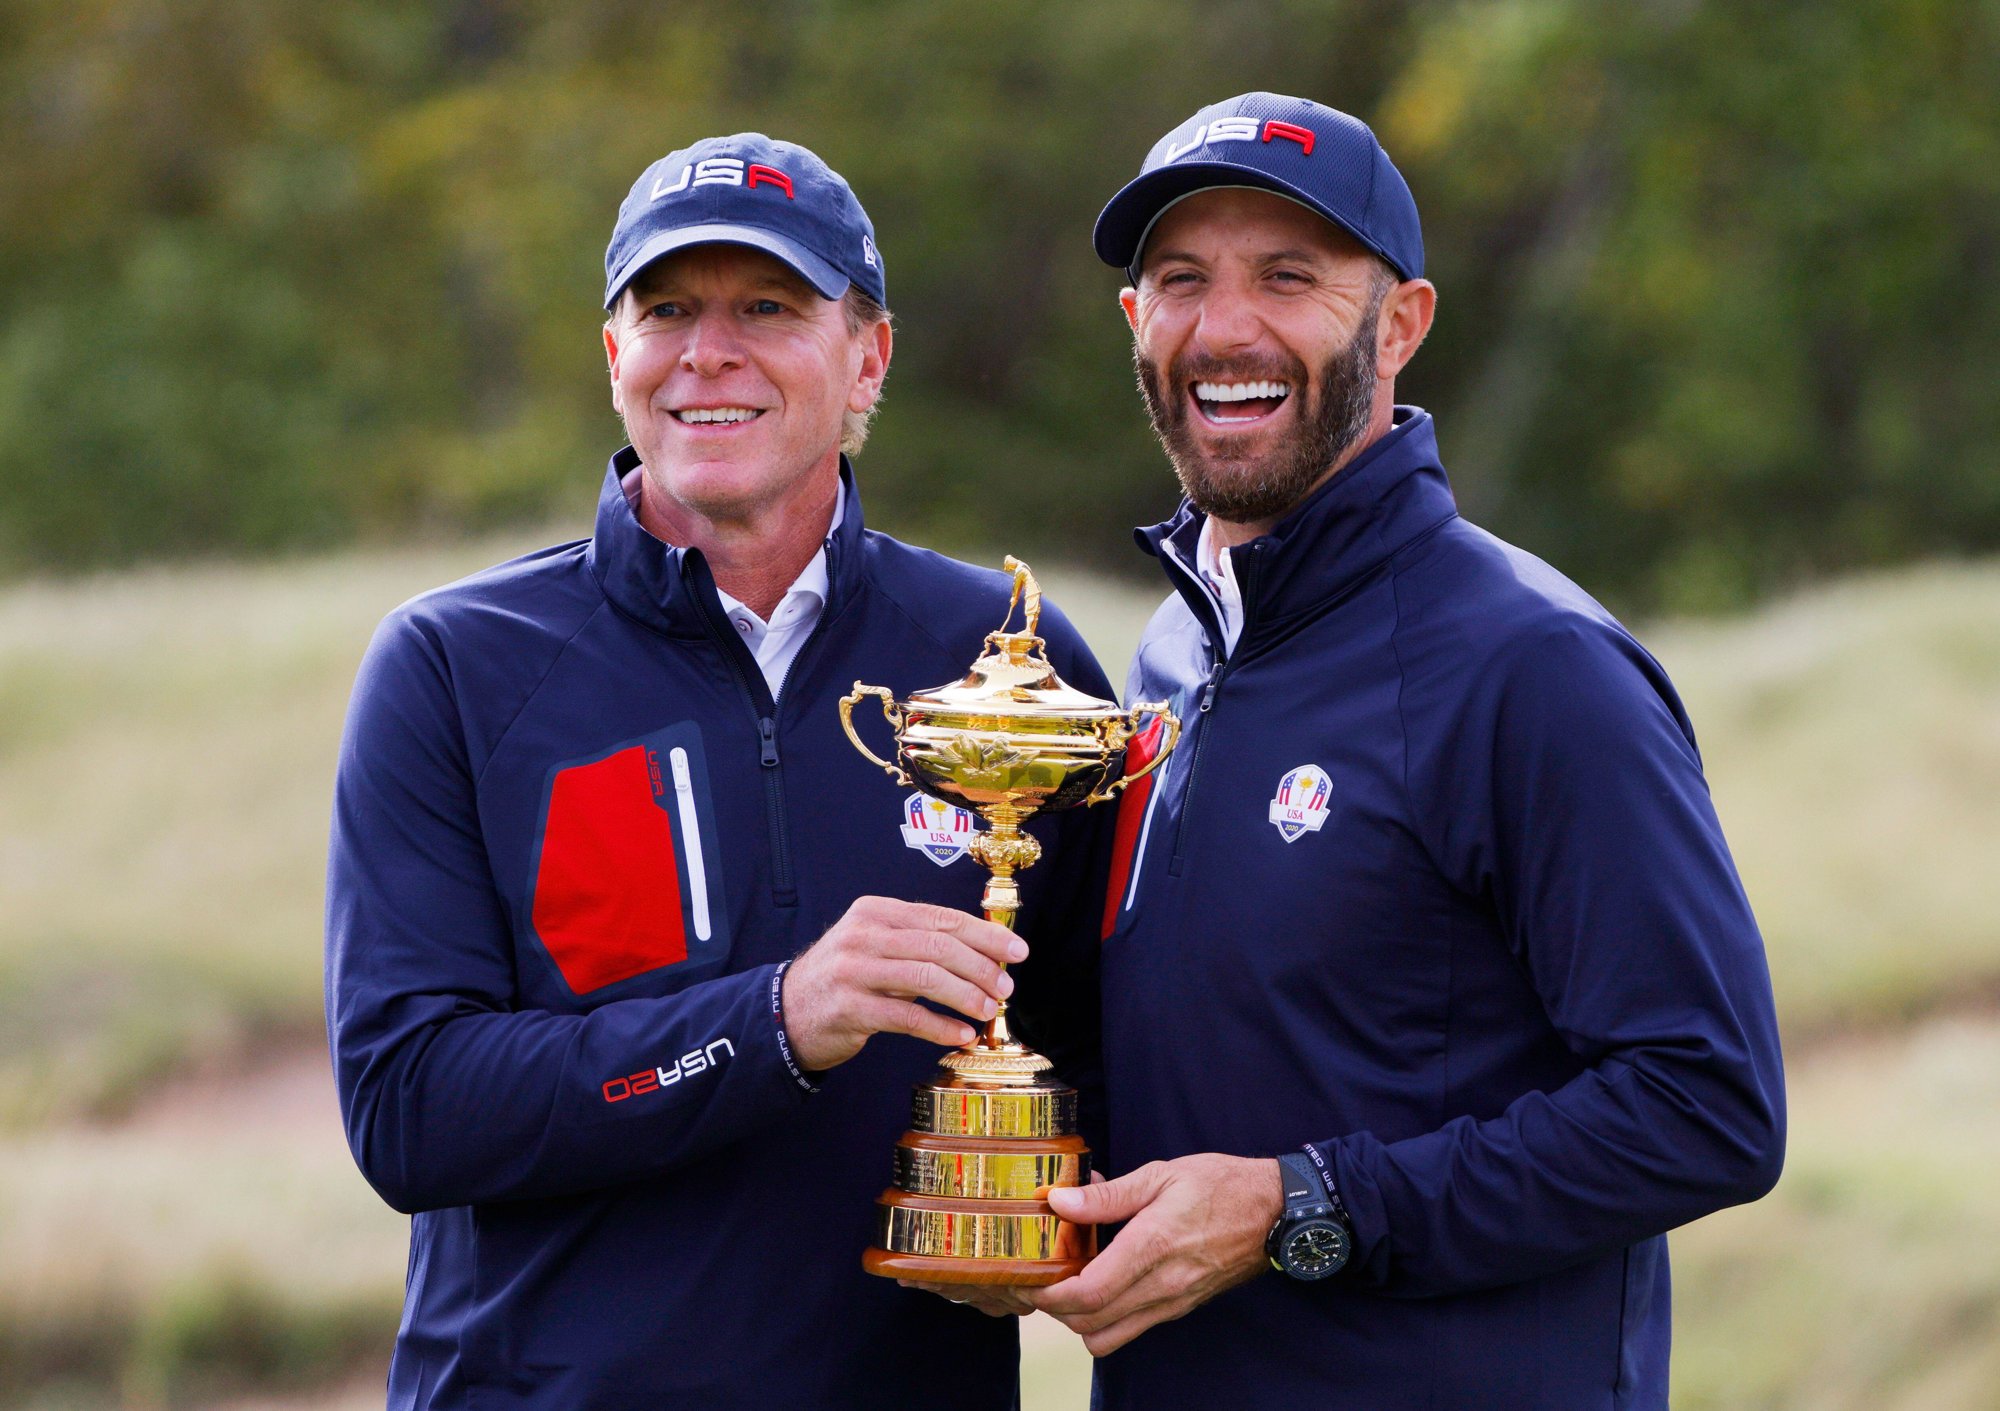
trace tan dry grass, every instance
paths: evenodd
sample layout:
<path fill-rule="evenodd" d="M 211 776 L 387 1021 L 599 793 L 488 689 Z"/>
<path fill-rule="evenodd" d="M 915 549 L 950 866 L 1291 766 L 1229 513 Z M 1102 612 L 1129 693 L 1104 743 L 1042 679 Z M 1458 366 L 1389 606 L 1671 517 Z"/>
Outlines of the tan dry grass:
<path fill-rule="evenodd" d="M 316 1032 L 321 897 L 331 776 L 346 697 L 358 659 L 378 619 L 404 598 L 533 545 L 519 537 L 444 550 L 353 554 L 289 564 L 168 570 L 0 591 L 0 1128 L 64 1114 L 118 1110 L 160 1072 L 239 1055 L 267 1037 Z M 1133 640 L 1151 604 L 1118 585 L 1057 574 L 1086 631 Z"/>
<path fill-rule="evenodd" d="M 131 1119 L 50 1126 L 0 1144 L 0 1269 L 7 1271 L 0 1298 L 31 1288 L 36 1302 L 87 1308 L 114 1295 L 137 1294 L 141 1301 L 225 1269 L 251 1283 L 281 1287 L 307 1274 L 316 1293 L 334 1296 L 380 1292 L 385 1272 L 400 1273 L 408 1221 L 381 1203 L 355 1170 L 343 1140 L 327 1060 L 309 1053 L 254 1072 L 161 1085 Z"/>
<path fill-rule="evenodd" d="M 329 782 L 347 686 L 375 619 L 420 586 L 492 556 L 490 549 L 358 556 L 288 565 L 203 568 L 12 588 L 0 594 L 0 1030 L 0 1122 L 103 1108 L 135 1094 L 159 1071 L 192 1058 L 232 1053 L 266 1030 L 309 1031 L 315 1023 L 320 898 Z"/>
<path fill-rule="evenodd" d="M 0 1145 L 0 1362 L 18 1379 L 77 1405 L 207 1404 L 243 1384 L 280 1388 L 353 1371 L 357 1360 L 383 1366 L 395 1323 L 408 1222 L 379 1202 L 354 1169 L 342 1140 L 327 1061 L 309 1053 L 251 1073 L 163 1083 L 148 1093 L 137 1115 L 116 1121 L 44 1126 Z"/>
<path fill-rule="evenodd" d="M 321 1394 L 281 1393 L 220 1403 L 218 1411 L 347 1411 L 379 1402 L 407 1242 L 407 1221 L 380 1203 L 355 1171 L 342 1141 L 328 1066 L 310 1053 L 239 1075 L 217 1075 L 162 1083 L 129 1118 L 42 1128 L 0 1146 L 0 1325 L 73 1338 L 93 1364 L 70 1376 L 68 1390 L 44 1385 L 34 1407 L 142 1406 L 155 1398 L 187 1404 L 186 1371 L 157 1350 L 159 1311 L 200 1302 L 218 1286 L 310 1308 L 380 1309 L 370 1350 L 375 1366 Z M 1024 1406 L 1030 1411 L 1080 1408 L 1086 1403 L 1090 1361 L 1075 1338 L 1051 1320 L 1037 1316 L 1024 1326 Z M 118 1310 L 124 1325 L 104 1327 L 105 1310 Z"/>
<path fill-rule="evenodd" d="M 320 883 L 331 764 L 352 669 L 377 618 L 401 598 L 527 545 L 528 537 L 439 551 L 347 555 L 292 564 L 168 571 L 0 591 L 0 1120 L 115 1106 L 162 1067 L 242 1049 L 264 1034 L 310 1032 L 315 1023 Z M 1795 1034 L 1854 1020 L 1894 1018 L 2000 979 L 2000 872 L 1991 862 L 2000 832 L 2000 568 L 1926 568 L 1822 589 L 1743 621 L 1665 627 L 1645 634 L 1682 686 L 1703 741 L 1717 799 L 1769 940 L 1788 1025 Z M 1158 592 L 1053 572 L 1050 589 L 1099 646 L 1116 679 Z"/>
<path fill-rule="evenodd" d="M 1976 993 L 2000 994 L 2000 566 L 1933 565 L 1830 585 L 1743 620 L 1669 626 L 1645 635 L 1682 690 L 1702 743 L 1713 794 L 1766 936 L 1787 1032 L 1802 1035 L 1852 1023 L 1884 1023 Z"/>
<path fill-rule="evenodd" d="M 2000 1019 L 1986 1016 L 1928 1020 L 1911 1031 L 1822 1047 L 1790 1073 L 1791 1137 L 1787 1171 L 1776 1193 L 1761 1203 L 1712 1216 L 1672 1237 L 1676 1290 L 1675 1405 L 1693 1411 L 1768 1407 L 1773 1411 L 1985 1411 L 2000 1404 L 2000 1264 L 1989 1253 L 2000 1243 L 2000 1209 L 1992 1174 L 2000 1165 Z"/>
<path fill-rule="evenodd" d="M 1911 1032 L 1824 1046 L 1792 1073 L 1793 1141 L 1787 1180 L 1770 1200 L 1708 1219 L 1674 1236 L 1677 1294 L 1676 1405 L 1695 1409 L 1770 1407 L 1778 1411 L 1974 1411 L 2000 1403 L 2000 1268 L 1982 1254 L 2000 1237 L 2000 1207 L 1988 1188 L 2000 1156 L 2000 1022 L 1981 1017 L 1931 1020 Z M 7 1270 L 0 1317 L 14 1316 L 31 1299 L 39 1321 L 88 1320 L 104 1307 L 158 1301 L 225 1271 L 243 1282 L 333 1303 L 374 1294 L 392 1303 L 403 1256 L 404 1222 L 374 1200 L 345 1158 L 324 1067 L 310 1058 L 270 1069 L 246 1083 L 169 1085 L 135 1120 L 28 1134 L 0 1152 L 0 1269 Z M 1081 1407 L 1088 1360 L 1062 1329 L 1036 1318 L 1024 1330 L 1026 1407 Z"/>
<path fill-rule="evenodd" d="M 242 1088 L 225 1076 L 268 1040 L 316 1032 L 320 871 L 333 751 L 350 674 L 376 618 L 403 597 L 526 546 L 518 539 L 432 552 L 357 554 L 286 565 L 194 569 L 0 591 L 0 1115 L 17 1129 L 0 1152 L 0 1323 L 83 1328 L 107 1308 L 134 1310 L 127 1369 L 103 1384 L 138 1389 L 172 1372 L 173 1317 L 200 1331 L 214 1288 L 282 1291 L 337 1322 L 394 1305 L 405 1227 L 367 1191 L 341 1149 L 318 1060 Z M 1885 1025 L 2000 983 L 2000 868 L 2000 568 L 1922 569 L 1817 591 L 1743 621 L 1672 626 L 1645 634 L 1681 685 L 1702 736 L 1716 797 L 1768 936 L 1788 1033 L 1825 1035 L 1850 1022 Z M 1967 1408 L 2000 1404 L 1990 1249 L 2000 1209 L 1984 1190 L 2000 1144 L 1999 1027 L 1936 1020 L 1915 1035 L 1820 1047 L 1794 1071 L 1793 1164 L 1777 1197 L 1679 1236 L 1679 1405 L 1832 1411 L 1861 1406 Z M 1053 572 L 1048 587 L 1103 652 L 1115 679 L 1158 592 Z M 1065 1332 L 1035 1323 L 1028 1331 L 1030 1406 L 1080 1406 L 1084 1360 Z M 177 1087 L 170 1075 L 192 1069 L 224 1080 Z"/>

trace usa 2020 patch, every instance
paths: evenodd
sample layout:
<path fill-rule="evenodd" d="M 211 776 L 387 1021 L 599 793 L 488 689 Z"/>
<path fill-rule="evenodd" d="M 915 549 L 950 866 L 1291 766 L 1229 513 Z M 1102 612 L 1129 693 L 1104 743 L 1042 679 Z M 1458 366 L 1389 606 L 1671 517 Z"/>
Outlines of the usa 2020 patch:
<path fill-rule="evenodd" d="M 1278 829 L 1285 843 L 1291 843 L 1306 833 L 1319 831 L 1329 815 L 1328 797 L 1330 789 L 1326 771 L 1311 763 L 1293 768 L 1283 775 L 1268 811 L 1269 821 Z"/>
<path fill-rule="evenodd" d="M 902 833 L 906 846 L 922 852 L 940 867 L 948 866 L 966 854 L 976 831 L 976 816 L 968 810 L 918 792 L 912 792 L 904 799 Z"/>

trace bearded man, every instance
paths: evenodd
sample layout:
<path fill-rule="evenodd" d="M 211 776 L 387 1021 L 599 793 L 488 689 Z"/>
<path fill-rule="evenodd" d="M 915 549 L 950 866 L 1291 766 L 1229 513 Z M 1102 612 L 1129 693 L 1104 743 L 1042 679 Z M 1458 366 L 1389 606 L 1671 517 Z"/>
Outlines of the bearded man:
<path fill-rule="evenodd" d="M 1171 699 L 1187 730 L 1173 758 L 1123 800 L 1101 955 L 1111 1182 L 1049 1194 L 1063 1216 L 1125 1226 L 1080 1276 L 1026 1297 L 1085 1336 L 1102 1407 L 1327 1405 L 1362 1408 L 1653 1408 L 1667 1405 L 1668 1228 L 1768 1191 L 1783 1161 L 1783 1095 L 1777 1032 L 1762 944 L 1709 800 L 1689 720 L 1659 664 L 1596 602 L 1548 566 L 1458 517 L 1428 414 L 1395 402 L 1394 382 L 1430 329 L 1435 306 L 1410 189 L 1365 124 L 1316 103 L 1257 92 L 1204 109 L 1162 140 L 1098 218 L 1095 250 L 1132 281 L 1123 291 L 1146 408 L 1187 493 L 1177 515 L 1138 536 L 1176 589 L 1143 635 L 1127 698 Z M 1185 1330 L 1141 1336 L 1156 1323 L 1186 1316 Z"/>

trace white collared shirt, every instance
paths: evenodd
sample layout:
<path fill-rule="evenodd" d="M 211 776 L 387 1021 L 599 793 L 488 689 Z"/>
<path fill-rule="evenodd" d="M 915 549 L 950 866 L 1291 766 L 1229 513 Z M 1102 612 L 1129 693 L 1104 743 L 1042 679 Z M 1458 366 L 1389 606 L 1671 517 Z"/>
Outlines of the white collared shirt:
<path fill-rule="evenodd" d="M 830 588 L 825 541 L 779 602 L 768 621 L 718 587 L 718 596 L 727 616 L 750 649 L 776 701 L 789 668 L 823 612 Z M 824 539 L 830 540 L 844 517 L 844 492 L 838 499 Z"/>
<path fill-rule="evenodd" d="M 1244 614 L 1243 601 L 1229 554 L 1215 539 L 1212 518 L 1205 518 L 1196 548 L 1196 575 L 1216 606 L 1224 641 L 1221 645 L 1224 657 L 1232 653 L 1242 630 Z"/>
<path fill-rule="evenodd" d="M 792 662 L 818 622 L 826 602 L 830 583 L 825 547 L 844 519 L 844 481 L 820 548 L 790 586 L 768 621 L 718 587 L 718 598 L 731 623 L 750 650 L 776 701 Z M 632 511 L 637 515 L 643 468 L 634 467 L 620 482 Z"/>

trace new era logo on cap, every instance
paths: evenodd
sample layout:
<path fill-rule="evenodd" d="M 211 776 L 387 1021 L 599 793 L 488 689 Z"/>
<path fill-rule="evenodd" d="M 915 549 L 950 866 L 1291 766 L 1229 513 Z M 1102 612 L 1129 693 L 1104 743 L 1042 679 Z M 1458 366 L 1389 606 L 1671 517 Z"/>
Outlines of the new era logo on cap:
<path fill-rule="evenodd" d="M 873 240 L 872 225 L 848 184 L 809 149 L 754 132 L 702 141 L 668 155 L 642 173 L 623 204 L 606 253 L 605 308 L 611 308 L 632 278 L 649 263 L 679 250 L 710 243 L 735 244 L 762 251 L 786 263 L 827 299 L 839 299 L 850 286 L 858 287 L 879 303 L 887 304 L 881 257 Z"/>
<path fill-rule="evenodd" d="M 1092 238 L 1101 259 L 1136 278 L 1146 239 L 1157 219 L 1176 202 L 1205 188 L 1254 186 L 1291 198 L 1344 229 L 1408 280 L 1423 276 L 1421 225 L 1409 188 L 1368 127 L 1358 119 L 1310 100 L 1268 93 L 1248 93 L 1203 109 L 1164 137 L 1148 154 L 1137 177 L 1120 190 L 1100 213 Z"/>

